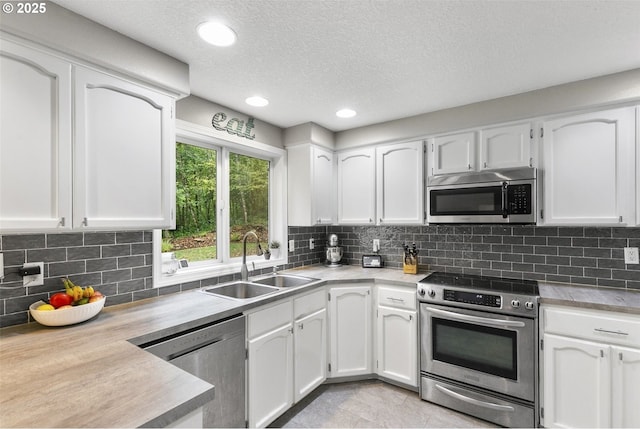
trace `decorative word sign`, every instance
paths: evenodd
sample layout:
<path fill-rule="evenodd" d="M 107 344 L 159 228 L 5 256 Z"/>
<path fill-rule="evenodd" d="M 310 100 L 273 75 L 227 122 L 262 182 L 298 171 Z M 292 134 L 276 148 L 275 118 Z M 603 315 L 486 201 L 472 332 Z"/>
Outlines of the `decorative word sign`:
<path fill-rule="evenodd" d="M 223 122 L 227 119 L 227 115 L 221 111 L 212 116 L 212 125 L 216 130 L 221 131 L 225 130 L 230 134 L 245 138 L 252 140 L 255 138 L 255 134 L 251 134 L 251 132 L 254 127 L 254 117 L 249 117 L 246 122 L 246 126 L 244 121 L 234 118 L 229 119 L 225 126 Z"/>

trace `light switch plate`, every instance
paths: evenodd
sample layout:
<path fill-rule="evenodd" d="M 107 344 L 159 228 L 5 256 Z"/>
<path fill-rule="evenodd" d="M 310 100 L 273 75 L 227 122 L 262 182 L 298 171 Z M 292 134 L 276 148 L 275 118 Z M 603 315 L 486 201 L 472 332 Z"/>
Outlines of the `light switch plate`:
<path fill-rule="evenodd" d="M 4 277 L 4 258 L 3 253 L 0 253 L 0 279 L 3 279 Z"/>
<path fill-rule="evenodd" d="M 288 248 L 289 252 L 293 252 L 295 248 L 295 244 L 294 240 L 289 240 L 288 244 Z"/>
<path fill-rule="evenodd" d="M 310 250 L 313 250 L 315 247 L 315 242 L 314 238 L 310 238 L 309 241 L 309 246 Z"/>
<path fill-rule="evenodd" d="M 639 248 L 635 247 L 627 247 L 625 248 L 624 249 L 624 254 L 625 264 L 639 264 L 640 262 L 639 252 Z"/>

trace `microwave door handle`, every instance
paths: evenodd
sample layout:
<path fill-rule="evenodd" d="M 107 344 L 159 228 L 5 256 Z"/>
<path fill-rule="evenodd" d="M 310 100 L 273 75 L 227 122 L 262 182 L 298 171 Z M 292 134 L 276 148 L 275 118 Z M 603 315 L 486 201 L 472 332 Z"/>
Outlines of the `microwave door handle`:
<path fill-rule="evenodd" d="M 479 323 L 487 325 L 503 327 L 513 327 L 520 328 L 525 326 L 524 322 L 488 318 L 456 313 L 444 310 L 429 307 L 427 311 L 437 314 L 456 320 Z"/>
<path fill-rule="evenodd" d="M 502 183 L 502 216 L 504 219 L 508 218 L 509 213 L 508 212 L 508 195 L 507 191 L 508 187 L 508 181 L 507 183 L 506 181 Z"/>
<path fill-rule="evenodd" d="M 453 391 L 442 386 L 436 383 L 435 387 L 443 393 L 447 395 L 468 403 L 482 407 L 487 408 L 498 411 L 508 411 L 512 412 L 516 410 L 513 407 L 506 405 L 497 404 L 489 402 L 481 401 L 477 399 L 469 397 Z"/>

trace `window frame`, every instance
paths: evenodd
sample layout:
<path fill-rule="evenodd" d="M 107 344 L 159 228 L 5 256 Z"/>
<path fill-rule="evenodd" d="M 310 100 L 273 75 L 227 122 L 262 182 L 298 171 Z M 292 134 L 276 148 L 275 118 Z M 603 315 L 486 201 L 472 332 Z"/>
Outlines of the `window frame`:
<path fill-rule="evenodd" d="M 285 243 L 287 236 L 287 187 L 286 150 L 260 142 L 226 139 L 221 138 L 215 131 L 207 127 L 176 119 L 176 134 L 175 141 L 217 150 L 217 163 L 220 168 L 216 169 L 218 187 L 216 207 L 217 213 L 217 240 L 218 246 L 223 243 L 222 253 L 219 246 L 215 259 L 209 264 L 198 264 L 197 266 L 179 269 L 174 275 L 162 274 L 162 229 L 153 229 L 153 279 L 154 287 L 159 287 L 180 284 L 220 276 L 239 273 L 241 268 L 241 258 L 228 258 L 228 239 L 230 232 L 228 198 L 229 200 L 229 153 L 233 152 L 270 161 L 269 186 L 269 236 L 271 241 L 275 240 Z M 288 252 L 281 250 L 279 258 L 267 260 L 261 257 L 247 255 L 247 260 L 258 269 L 288 264 Z M 173 214 L 175 210 L 175 170 L 176 166 L 174 161 L 172 179 Z M 261 243 L 265 249 L 269 243 Z M 250 239 L 251 244 L 255 241 Z"/>

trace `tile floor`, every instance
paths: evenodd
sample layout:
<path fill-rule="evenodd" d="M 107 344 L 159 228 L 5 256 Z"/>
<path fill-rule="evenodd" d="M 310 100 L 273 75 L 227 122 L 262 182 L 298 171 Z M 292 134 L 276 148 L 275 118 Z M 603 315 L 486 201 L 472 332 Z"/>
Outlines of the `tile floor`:
<path fill-rule="evenodd" d="M 295 428 L 496 428 L 494 424 L 468 416 L 428 402 L 420 400 L 418 394 L 377 380 L 323 385 L 273 423 L 270 427 Z"/>

